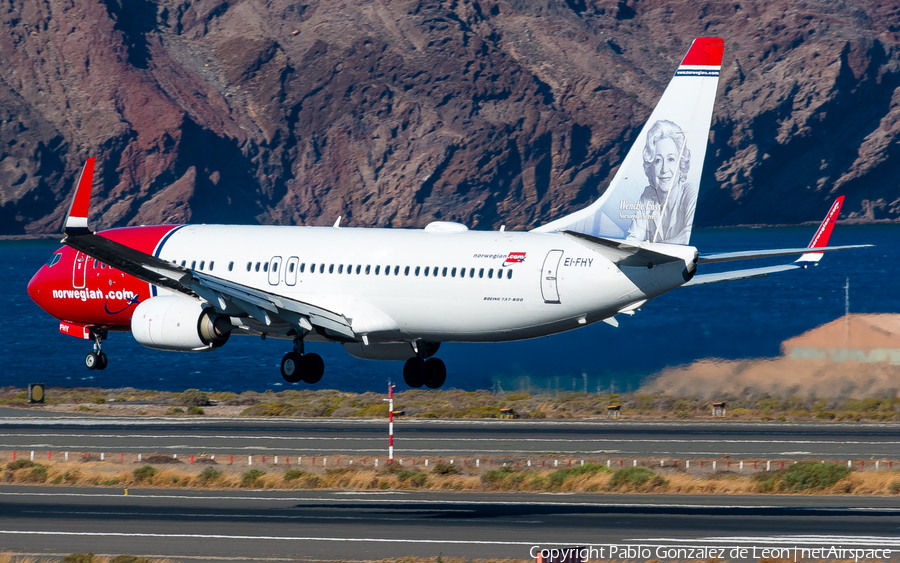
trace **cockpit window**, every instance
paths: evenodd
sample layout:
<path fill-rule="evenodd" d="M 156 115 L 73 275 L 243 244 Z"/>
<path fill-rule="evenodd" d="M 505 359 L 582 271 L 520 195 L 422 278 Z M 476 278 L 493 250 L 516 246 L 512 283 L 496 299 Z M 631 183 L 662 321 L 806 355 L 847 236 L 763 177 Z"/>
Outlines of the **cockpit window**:
<path fill-rule="evenodd" d="M 46 265 L 47 267 L 51 267 L 58 263 L 60 261 L 61 257 L 61 253 L 55 253 L 47 260 Z"/>

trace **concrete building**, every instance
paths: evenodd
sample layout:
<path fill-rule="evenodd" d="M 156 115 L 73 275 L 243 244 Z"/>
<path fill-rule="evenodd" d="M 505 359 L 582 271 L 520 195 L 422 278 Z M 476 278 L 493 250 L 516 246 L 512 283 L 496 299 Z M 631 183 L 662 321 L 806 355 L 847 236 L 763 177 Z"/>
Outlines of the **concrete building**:
<path fill-rule="evenodd" d="M 900 365 L 900 314 L 851 314 L 812 329 L 781 344 L 784 357 L 792 359 L 811 359 L 835 362 L 883 363 L 893 365 Z"/>

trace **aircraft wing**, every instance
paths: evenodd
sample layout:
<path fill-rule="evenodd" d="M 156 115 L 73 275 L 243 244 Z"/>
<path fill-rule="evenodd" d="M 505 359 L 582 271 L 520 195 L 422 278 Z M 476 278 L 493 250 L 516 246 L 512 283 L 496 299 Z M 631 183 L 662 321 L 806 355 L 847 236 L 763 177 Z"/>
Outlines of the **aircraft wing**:
<path fill-rule="evenodd" d="M 92 172 L 94 159 L 90 158 L 85 166 L 65 222 L 63 243 L 79 251 L 138 279 L 182 295 L 205 300 L 220 313 L 237 317 L 250 317 L 266 325 L 281 322 L 306 332 L 317 328 L 327 336 L 339 340 L 357 341 L 349 319 L 340 314 L 312 304 L 222 279 L 168 262 L 92 232 L 87 225 Z"/>
<path fill-rule="evenodd" d="M 839 196 L 818 228 L 809 246 L 801 248 L 742 251 L 712 254 L 701 254 L 696 263 L 701 264 L 802 254 L 800 258 L 791 264 L 696 275 L 689 281 L 682 287 L 766 276 L 770 274 L 790 270 L 804 268 L 818 263 L 825 251 L 866 248 L 874 245 L 860 245 L 826 246 L 844 200 L 844 196 Z"/>

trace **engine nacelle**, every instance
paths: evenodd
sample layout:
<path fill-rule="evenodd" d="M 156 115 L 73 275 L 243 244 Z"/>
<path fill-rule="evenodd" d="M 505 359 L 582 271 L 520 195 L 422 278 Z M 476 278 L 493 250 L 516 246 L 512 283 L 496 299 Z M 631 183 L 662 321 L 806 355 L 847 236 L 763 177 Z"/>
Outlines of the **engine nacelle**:
<path fill-rule="evenodd" d="M 228 339 L 233 326 L 227 318 L 216 316 L 215 312 L 205 304 L 185 297 L 172 295 L 154 297 L 139 304 L 132 315 L 131 327 L 134 338 L 141 344 L 149 348 L 172 351 L 207 351 L 223 346 Z"/>

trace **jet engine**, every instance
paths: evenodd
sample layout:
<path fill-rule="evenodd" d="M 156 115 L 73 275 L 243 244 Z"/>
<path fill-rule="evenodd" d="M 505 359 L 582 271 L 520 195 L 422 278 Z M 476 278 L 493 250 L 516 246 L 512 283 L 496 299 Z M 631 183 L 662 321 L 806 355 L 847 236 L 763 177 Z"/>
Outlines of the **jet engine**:
<path fill-rule="evenodd" d="M 135 340 L 148 348 L 173 351 L 206 351 L 221 347 L 228 339 L 233 326 L 227 317 L 217 316 L 215 312 L 204 303 L 184 297 L 172 295 L 154 297 L 139 304 L 132 315 L 131 327 Z"/>

